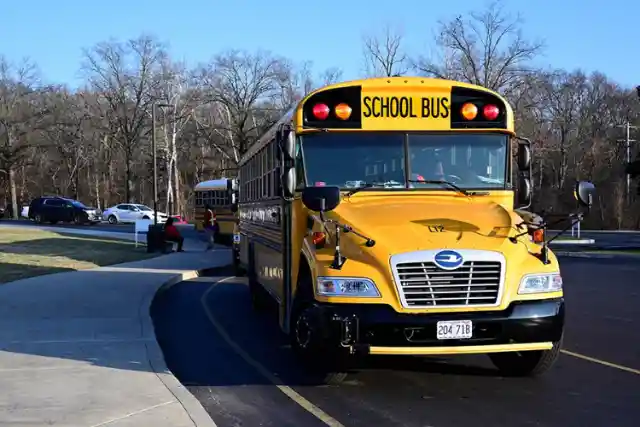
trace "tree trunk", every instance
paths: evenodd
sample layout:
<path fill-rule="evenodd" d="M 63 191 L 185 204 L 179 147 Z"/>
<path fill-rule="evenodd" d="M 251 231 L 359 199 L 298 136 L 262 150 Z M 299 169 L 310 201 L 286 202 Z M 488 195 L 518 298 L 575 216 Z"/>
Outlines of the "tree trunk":
<path fill-rule="evenodd" d="M 100 183 L 98 169 L 95 165 L 94 168 L 94 182 L 95 198 L 96 208 L 101 210 L 100 186 Z"/>
<path fill-rule="evenodd" d="M 15 173 L 14 166 L 10 166 L 8 171 L 11 200 L 12 212 L 12 217 L 17 220 L 19 217 L 18 205 L 17 200 L 17 191 L 15 179 Z"/>
<path fill-rule="evenodd" d="M 182 195 L 180 189 L 180 175 L 178 165 L 177 158 L 176 158 L 173 165 L 174 179 L 174 195 L 173 199 L 175 204 L 174 209 L 176 214 L 183 215 L 182 208 Z"/>
<path fill-rule="evenodd" d="M 131 203 L 131 194 L 133 185 L 132 184 L 132 167 L 131 156 L 127 152 L 125 161 L 126 165 L 125 192 L 125 199 L 126 203 Z"/>

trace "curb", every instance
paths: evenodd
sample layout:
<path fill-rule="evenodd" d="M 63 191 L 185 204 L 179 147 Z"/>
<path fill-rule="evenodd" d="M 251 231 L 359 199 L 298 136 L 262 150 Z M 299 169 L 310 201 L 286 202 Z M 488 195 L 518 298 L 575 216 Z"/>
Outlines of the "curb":
<path fill-rule="evenodd" d="M 595 240 L 593 239 L 566 239 L 564 240 L 556 240 L 552 242 L 549 243 L 550 246 L 558 246 L 579 245 L 588 245 L 595 244 Z"/>
<path fill-rule="evenodd" d="M 562 257 L 581 258 L 604 259 L 622 258 L 629 259 L 640 259 L 640 254 L 627 254 L 621 253 L 607 254 L 599 253 L 577 252 L 568 252 L 554 251 L 555 255 Z"/>
<path fill-rule="evenodd" d="M 169 369 L 164 358 L 164 355 L 158 343 L 150 313 L 151 304 L 156 295 L 183 281 L 192 279 L 200 276 L 208 269 L 204 269 L 186 271 L 176 275 L 159 286 L 153 294 L 147 297 L 141 302 L 139 314 L 143 333 L 148 332 L 153 334 L 153 342 L 146 344 L 148 361 L 155 374 L 158 378 L 181 405 L 195 427 L 218 427 L 200 403 L 178 380 Z"/>

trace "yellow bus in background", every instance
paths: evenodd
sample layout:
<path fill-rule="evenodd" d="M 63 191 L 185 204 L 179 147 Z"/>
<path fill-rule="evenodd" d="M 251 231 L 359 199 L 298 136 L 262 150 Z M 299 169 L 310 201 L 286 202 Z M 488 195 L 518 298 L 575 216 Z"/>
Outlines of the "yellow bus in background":
<path fill-rule="evenodd" d="M 233 194 L 236 184 L 236 180 L 229 178 L 223 178 L 212 180 L 204 181 L 197 184 L 194 189 L 194 197 L 195 201 L 194 212 L 195 226 L 198 231 L 204 230 L 205 207 L 208 205 L 213 209 L 215 216 L 215 220 L 219 225 L 219 232 L 215 238 L 217 243 L 227 244 L 231 244 L 234 227 L 237 220 L 237 213 L 232 212 L 232 204 Z"/>
<path fill-rule="evenodd" d="M 404 355 L 409 356 L 487 354 L 502 374 L 532 376 L 544 372 L 555 362 L 561 348 L 565 314 L 562 278 L 558 261 L 547 245 L 546 223 L 529 223 L 531 198 L 531 150 L 529 141 L 515 135 L 513 109 L 502 96 L 483 87 L 441 79 L 394 77 L 353 81 L 328 86 L 311 93 L 260 138 L 241 159 L 239 179 L 239 221 L 234 239 L 234 257 L 240 271 L 246 271 L 252 303 L 256 309 L 266 308 L 271 300 L 277 302 L 281 329 L 289 335 L 293 351 L 311 368 L 323 370 L 327 381 L 341 381 L 360 355 Z M 579 210 L 565 218 L 578 219 L 589 209 L 596 188 L 590 182 L 578 182 L 575 189 Z"/>

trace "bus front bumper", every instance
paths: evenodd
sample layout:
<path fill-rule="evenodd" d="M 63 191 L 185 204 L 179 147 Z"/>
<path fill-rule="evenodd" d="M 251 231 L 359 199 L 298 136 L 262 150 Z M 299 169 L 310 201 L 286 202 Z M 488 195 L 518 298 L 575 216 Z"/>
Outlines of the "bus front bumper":
<path fill-rule="evenodd" d="M 406 355 L 428 355 L 471 354 L 537 350 L 548 350 L 561 339 L 564 323 L 564 299 L 514 302 L 504 311 L 426 314 L 414 314 L 398 313 L 389 305 L 367 304 L 337 304 L 315 303 L 310 314 L 311 327 L 322 340 L 324 345 L 346 348 L 353 354 Z M 437 339 L 437 322 L 467 320 L 472 322 L 472 337 L 463 339 Z"/>

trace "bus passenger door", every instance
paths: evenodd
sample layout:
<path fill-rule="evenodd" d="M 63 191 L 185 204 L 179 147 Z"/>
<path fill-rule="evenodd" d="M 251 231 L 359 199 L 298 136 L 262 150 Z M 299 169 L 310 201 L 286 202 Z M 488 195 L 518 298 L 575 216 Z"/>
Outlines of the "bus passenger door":
<path fill-rule="evenodd" d="M 286 333 L 289 333 L 289 322 L 292 305 L 292 285 L 293 257 L 298 255 L 293 253 L 292 246 L 294 234 L 293 225 L 293 198 L 295 194 L 296 182 L 295 156 L 296 152 L 296 141 L 295 134 L 290 128 L 283 126 L 278 133 L 277 143 L 279 155 L 280 177 L 280 191 L 282 196 L 281 213 L 282 245 L 282 265 L 283 267 L 281 300 L 279 317 L 281 329 Z"/>

